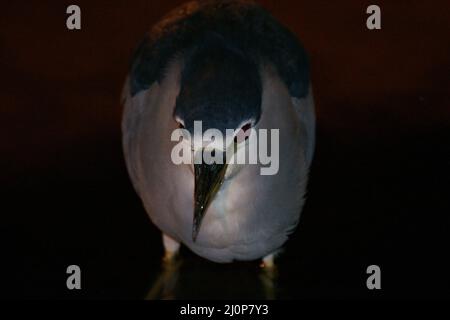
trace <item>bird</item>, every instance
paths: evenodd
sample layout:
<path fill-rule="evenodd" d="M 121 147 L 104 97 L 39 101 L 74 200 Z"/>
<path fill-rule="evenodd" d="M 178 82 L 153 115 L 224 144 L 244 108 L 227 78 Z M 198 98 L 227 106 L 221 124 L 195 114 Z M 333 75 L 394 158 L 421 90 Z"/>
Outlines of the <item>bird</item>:
<path fill-rule="evenodd" d="M 150 219 L 161 231 L 165 254 L 163 259 L 170 259 L 177 255 L 182 244 L 201 257 L 219 263 L 260 260 L 267 266 L 273 266 L 274 258 L 297 227 L 305 201 L 308 178 L 315 147 L 315 115 L 308 54 L 296 36 L 256 2 L 243 0 L 230 0 L 214 1 L 190 1 L 172 10 L 150 29 L 133 54 L 123 90 L 122 142 L 124 156 L 130 179 Z M 194 143 L 198 136 L 194 132 L 196 121 L 201 121 L 203 130 L 214 129 L 226 135 L 227 128 L 244 134 L 245 139 L 235 139 L 223 148 L 214 145 L 213 149 L 224 154 L 236 152 L 243 146 L 250 147 L 254 140 L 247 139 L 249 130 L 279 130 L 279 167 L 276 174 L 261 175 L 262 164 L 207 164 L 202 160 L 196 164 L 175 164 L 171 156 L 177 142 L 170 139 L 174 130 L 181 129 L 190 134 L 188 141 L 192 158 L 206 150 L 204 145 Z"/>

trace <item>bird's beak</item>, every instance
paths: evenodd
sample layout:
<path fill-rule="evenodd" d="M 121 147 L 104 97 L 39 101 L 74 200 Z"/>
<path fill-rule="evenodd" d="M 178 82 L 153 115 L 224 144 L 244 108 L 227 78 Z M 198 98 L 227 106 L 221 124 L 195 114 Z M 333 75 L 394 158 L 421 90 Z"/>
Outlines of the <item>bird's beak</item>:
<path fill-rule="evenodd" d="M 192 237 L 195 243 L 200 228 L 203 217 L 213 199 L 223 182 L 227 166 L 225 152 L 223 152 L 223 160 L 221 164 L 216 163 L 208 164 L 203 162 L 200 164 L 194 164 L 195 180 L 195 185 L 194 198 L 195 204 L 194 211 Z M 201 152 L 203 157 L 204 148 Z"/>

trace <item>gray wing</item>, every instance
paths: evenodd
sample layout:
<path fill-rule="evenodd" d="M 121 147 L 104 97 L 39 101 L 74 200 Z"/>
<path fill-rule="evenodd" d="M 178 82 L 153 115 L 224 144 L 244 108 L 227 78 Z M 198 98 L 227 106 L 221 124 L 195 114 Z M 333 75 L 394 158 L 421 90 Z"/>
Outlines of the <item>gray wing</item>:
<path fill-rule="evenodd" d="M 137 192 L 139 193 L 137 182 L 138 177 L 136 171 L 136 161 L 132 161 L 135 155 L 137 148 L 135 141 L 136 136 L 138 131 L 139 123 L 139 115 L 140 117 L 139 106 L 133 104 L 133 100 L 130 94 L 130 88 L 129 77 L 127 77 L 122 92 L 121 101 L 124 107 L 123 111 L 122 122 L 122 140 L 124 156 L 126 161 L 127 169 L 134 187 Z"/>

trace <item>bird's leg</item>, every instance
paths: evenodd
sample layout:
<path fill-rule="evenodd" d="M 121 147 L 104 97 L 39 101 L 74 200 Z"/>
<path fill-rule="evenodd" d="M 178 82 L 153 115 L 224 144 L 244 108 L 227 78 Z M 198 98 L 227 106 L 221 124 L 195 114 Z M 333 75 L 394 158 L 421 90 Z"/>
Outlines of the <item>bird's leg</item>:
<path fill-rule="evenodd" d="M 163 234 L 163 244 L 165 252 L 163 259 L 164 262 L 169 262 L 173 261 L 178 252 L 180 247 L 180 243 L 171 237 L 164 233 Z"/>
<path fill-rule="evenodd" d="M 276 266 L 274 262 L 275 252 L 264 257 L 263 258 L 261 264 L 260 264 L 262 271 L 260 274 L 260 280 L 262 284 L 265 294 L 266 298 L 271 300 L 276 298 L 276 285 L 277 275 L 278 275 Z"/>
<path fill-rule="evenodd" d="M 275 280 L 277 276 L 277 268 L 274 262 L 274 259 L 276 255 L 276 253 L 272 253 L 264 257 L 263 258 L 261 263 L 260 266 L 262 269 L 264 275 L 269 278 L 273 280 Z"/>
<path fill-rule="evenodd" d="M 263 257 L 260 267 L 261 266 L 263 268 L 274 268 L 275 266 L 274 262 L 274 258 L 275 254 L 273 253 Z"/>
<path fill-rule="evenodd" d="M 156 280 L 150 289 L 147 294 L 146 299 L 151 300 L 160 299 L 169 300 L 175 298 L 175 290 L 178 278 L 179 271 L 182 261 L 176 257 L 180 247 L 180 243 L 171 237 L 163 233 L 163 244 L 165 252 L 162 262 L 162 268 L 157 277 Z"/>
<path fill-rule="evenodd" d="M 155 281 L 149 290 L 146 296 L 146 300 L 155 300 L 159 299 L 168 300 L 172 300 L 176 298 L 175 291 L 178 279 L 180 267 L 181 267 L 182 263 L 181 259 L 177 259 L 175 255 L 169 260 L 163 261 L 162 268 L 157 277 Z"/>

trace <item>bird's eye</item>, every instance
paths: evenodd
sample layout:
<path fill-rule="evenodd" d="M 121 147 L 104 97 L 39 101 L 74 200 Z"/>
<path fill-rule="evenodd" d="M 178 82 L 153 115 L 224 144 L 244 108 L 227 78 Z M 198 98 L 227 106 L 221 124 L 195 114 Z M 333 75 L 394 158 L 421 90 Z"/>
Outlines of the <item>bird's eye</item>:
<path fill-rule="evenodd" d="M 179 129 L 183 129 L 185 128 L 184 121 L 183 121 L 177 117 L 176 116 L 175 120 Z"/>
<path fill-rule="evenodd" d="M 247 123 L 241 127 L 236 135 L 235 134 L 234 141 L 236 143 L 240 143 L 247 140 L 248 139 L 250 135 L 251 123 Z"/>
<path fill-rule="evenodd" d="M 174 115 L 174 120 L 176 121 L 177 125 L 178 128 L 181 129 L 185 129 L 184 121 L 176 115 Z"/>

